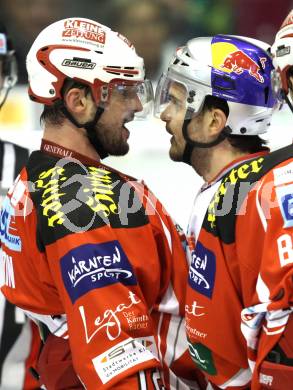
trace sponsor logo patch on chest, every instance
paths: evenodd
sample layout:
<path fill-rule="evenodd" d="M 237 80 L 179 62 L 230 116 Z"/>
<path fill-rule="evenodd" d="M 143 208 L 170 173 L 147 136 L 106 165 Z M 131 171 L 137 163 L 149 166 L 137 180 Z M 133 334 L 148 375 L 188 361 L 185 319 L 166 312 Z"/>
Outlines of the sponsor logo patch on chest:
<path fill-rule="evenodd" d="M 117 283 L 121 283 L 125 285 L 133 285 L 137 284 L 136 278 L 133 272 L 132 267 L 126 255 L 118 241 L 112 241 L 100 244 L 85 244 L 71 250 L 60 261 L 63 281 L 67 291 L 73 303 L 80 297 L 86 293 L 94 289 L 103 287 Z"/>
<path fill-rule="evenodd" d="M 206 248 L 198 241 L 196 247 L 191 253 L 191 264 L 189 270 L 189 275 L 188 282 L 191 288 L 204 295 L 211 299 L 215 280 L 216 265 L 216 261 L 214 253 Z"/>

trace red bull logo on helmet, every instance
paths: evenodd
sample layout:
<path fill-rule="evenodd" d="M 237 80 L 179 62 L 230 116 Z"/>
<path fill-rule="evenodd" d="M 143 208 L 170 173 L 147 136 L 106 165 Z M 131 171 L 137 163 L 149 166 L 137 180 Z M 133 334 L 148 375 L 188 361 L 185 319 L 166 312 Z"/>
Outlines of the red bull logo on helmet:
<path fill-rule="evenodd" d="M 263 83 L 264 79 L 261 73 L 261 69 L 260 65 L 255 62 L 252 58 L 241 50 L 235 45 L 231 43 L 227 42 L 217 42 L 212 45 L 212 55 L 213 67 L 228 73 L 234 72 L 237 74 L 241 74 L 246 71 L 250 76 L 255 78 L 258 82 Z M 260 63 L 263 69 L 265 68 L 266 60 L 268 60 L 264 57 L 259 57 Z"/>

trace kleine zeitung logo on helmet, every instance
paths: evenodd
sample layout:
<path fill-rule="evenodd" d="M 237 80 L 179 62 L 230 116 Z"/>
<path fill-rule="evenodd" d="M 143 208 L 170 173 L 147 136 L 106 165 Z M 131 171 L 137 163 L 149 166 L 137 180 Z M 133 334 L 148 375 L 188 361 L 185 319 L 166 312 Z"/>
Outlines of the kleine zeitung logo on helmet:
<path fill-rule="evenodd" d="M 81 38 L 100 43 L 100 44 L 104 44 L 105 42 L 106 33 L 105 32 L 100 25 L 92 23 L 77 19 L 67 19 L 64 23 L 64 29 L 62 33 L 62 37 Z"/>

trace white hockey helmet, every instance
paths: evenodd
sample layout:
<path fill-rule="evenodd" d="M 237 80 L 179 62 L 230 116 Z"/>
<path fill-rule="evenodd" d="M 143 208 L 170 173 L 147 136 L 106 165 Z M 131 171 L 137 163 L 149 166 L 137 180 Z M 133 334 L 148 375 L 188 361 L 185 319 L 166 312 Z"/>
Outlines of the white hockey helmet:
<path fill-rule="evenodd" d="M 289 90 L 289 80 L 288 73 L 289 69 L 293 67 L 293 9 L 291 11 L 284 21 L 280 29 L 276 35 L 274 43 L 271 48 L 271 51 L 273 59 L 274 70 L 272 76 L 273 89 L 277 96 L 283 99 L 284 97 L 283 93 L 288 94 Z"/>
<path fill-rule="evenodd" d="M 191 39 L 186 45 L 177 49 L 166 73 L 162 75 L 156 91 L 155 106 L 155 115 L 159 116 L 169 102 L 168 92 L 171 83 L 175 81 L 183 86 L 186 92 L 186 120 L 201 111 L 206 96 L 211 95 L 224 99 L 229 107 L 229 113 L 227 125 L 231 134 L 242 135 L 258 135 L 266 132 L 270 123 L 273 110 L 276 102 L 272 93 L 270 75 L 272 68 L 271 59 L 267 51 L 270 46 L 261 41 L 241 36 L 217 35 L 213 37 L 203 37 Z"/>
<path fill-rule="evenodd" d="M 29 81 L 29 96 L 33 101 L 49 105 L 62 98 L 62 89 L 65 79 L 69 78 L 89 86 L 97 107 L 108 101 L 113 88 L 134 87 L 143 106 L 150 105 L 153 100 L 151 83 L 145 79 L 144 64 L 143 59 L 137 55 L 133 45 L 122 35 L 95 21 L 83 18 L 69 18 L 52 23 L 40 33 L 35 40 L 28 54 L 26 63 Z"/>

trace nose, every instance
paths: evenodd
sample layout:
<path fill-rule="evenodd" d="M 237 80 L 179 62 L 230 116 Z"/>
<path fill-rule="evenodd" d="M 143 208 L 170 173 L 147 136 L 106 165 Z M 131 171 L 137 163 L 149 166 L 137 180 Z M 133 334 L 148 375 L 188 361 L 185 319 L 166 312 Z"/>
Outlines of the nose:
<path fill-rule="evenodd" d="M 160 115 L 160 119 L 165 122 L 169 121 L 171 118 L 170 111 L 167 106 Z"/>
<path fill-rule="evenodd" d="M 143 110 L 143 106 L 138 96 L 136 94 L 136 96 L 133 100 L 133 108 L 134 112 L 141 112 Z"/>

